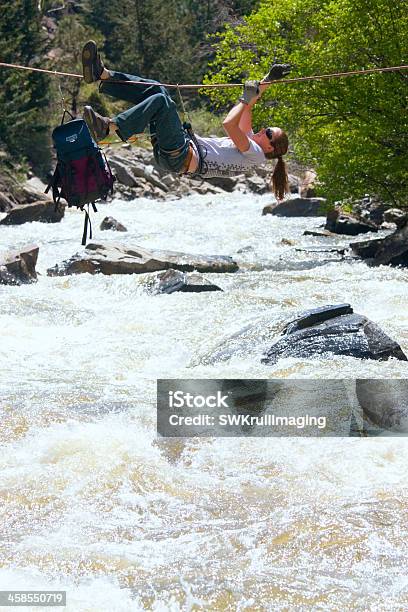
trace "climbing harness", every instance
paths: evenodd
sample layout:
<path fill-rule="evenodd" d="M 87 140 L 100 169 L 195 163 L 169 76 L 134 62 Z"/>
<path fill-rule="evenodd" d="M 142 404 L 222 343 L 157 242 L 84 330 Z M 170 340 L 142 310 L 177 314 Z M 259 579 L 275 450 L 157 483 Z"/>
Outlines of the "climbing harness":
<path fill-rule="evenodd" d="M 177 84 L 177 91 L 180 103 L 181 109 L 181 116 L 183 123 L 183 128 L 188 138 L 193 144 L 197 153 L 198 159 L 198 166 L 194 173 L 190 173 L 192 177 L 199 176 L 203 173 L 204 167 L 204 155 L 201 147 L 196 138 L 192 125 L 190 117 L 185 107 L 182 95 L 180 90 L 180 86 Z"/>

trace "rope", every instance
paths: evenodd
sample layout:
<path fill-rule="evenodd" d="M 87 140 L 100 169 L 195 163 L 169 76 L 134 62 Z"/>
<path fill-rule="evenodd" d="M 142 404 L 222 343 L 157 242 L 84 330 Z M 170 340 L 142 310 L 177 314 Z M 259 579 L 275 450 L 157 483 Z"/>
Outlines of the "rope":
<path fill-rule="evenodd" d="M 338 78 L 355 75 L 370 74 L 381 72 L 392 72 L 408 70 L 408 65 L 403 65 L 390 67 L 366 69 L 309 76 L 275 80 L 269 81 L 264 81 L 265 84 L 275 84 L 273 83 L 288 84 L 323 79 Z M 159 83 L 157 84 L 166 88 L 187 89 L 199 89 L 222 88 L 242 87 L 242 83 L 223 83 L 205 85 L 201 84 L 181 84 Z M 83 79 L 82 75 L 71 73 L 61 72 L 12 64 L 0 62 L 0 67 L 10 68 L 50 74 L 56 76 L 63 76 Z M 145 81 L 121 81 L 119 80 L 115 83 L 120 83 L 128 85 L 146 85 Z"/>

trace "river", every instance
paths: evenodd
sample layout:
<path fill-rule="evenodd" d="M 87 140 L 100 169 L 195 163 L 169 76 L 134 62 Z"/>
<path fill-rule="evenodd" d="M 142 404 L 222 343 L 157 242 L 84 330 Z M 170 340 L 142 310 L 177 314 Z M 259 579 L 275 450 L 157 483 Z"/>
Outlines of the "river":
<path fill-rule="evenodd" d="M 408 607 L 407 548 L 407 492 L 408 442 L 403 438 L 338 438 L 326 439 L 270 438 L 157 440 L 155 402 L 156 378 L 408 378 L 407 362 L 361 361 L 348 357 L 282 360 L 272 367 L 259 362 L 271 336 L 250 339 L 219 360 L 216 351 L 236 332 L 255 322 L 274 333 L 299 311 L 327 304 L 349 302 L 355 311 L 372 319 L 408 353 L 406 315 L 408 271 L 383 267 L 371 269 L 365 263 L 336 255 L 295 251 L 296 247 L 349 243 L 347 236 L 331 239 L 303 236 L 303 230 L 315 228 L 324 219 L 280 218 L 259 214 L 271 197 L 236 194 L 197 196 L 163 202 L 144 200 L 101 205 L 94 226 L 108 213 L 128 226 L 128 234 L 95 231 L 97 239 L 196 253 L 232 255 L 240 264 L 241 272 L 211 277 L 225 292 L 149 296 L 144 275 L 46 277 L 46 269 L 81 250 L 82 214 L 69 210 L 61 224 L 31 224 L 1 228 L 0 238 L 3 248 L 33 243 L 39 244 L 38 283 L 19 287 L 0 287 L 1 344 L 0 427 L 0 589 L 66 589 L 68 612 L 174 611 L 185 610 L 402 610 Z"/>

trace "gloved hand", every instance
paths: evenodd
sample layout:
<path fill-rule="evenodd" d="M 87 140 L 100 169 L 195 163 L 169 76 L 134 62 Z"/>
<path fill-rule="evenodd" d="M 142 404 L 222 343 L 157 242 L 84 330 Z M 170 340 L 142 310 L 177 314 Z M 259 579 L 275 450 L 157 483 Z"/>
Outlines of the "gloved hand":
<path fill-rule="evenodd" d="M 248 104 L 256 98 L 258 98 L 260 94 L 259 85 L 259 81 L 254 80 L 250 80 L 245 82 L 243 94 L 239 100 L 245 104 Z"/>
<path fill-rule="evenodd" d="M 277 80 L 283 78 L 289 74 L 291 69 L 290 64 L 280 64 L 274 63 L 271 67 L 270 71 L 263 77 L 263 81 L 272 81 Z"/>

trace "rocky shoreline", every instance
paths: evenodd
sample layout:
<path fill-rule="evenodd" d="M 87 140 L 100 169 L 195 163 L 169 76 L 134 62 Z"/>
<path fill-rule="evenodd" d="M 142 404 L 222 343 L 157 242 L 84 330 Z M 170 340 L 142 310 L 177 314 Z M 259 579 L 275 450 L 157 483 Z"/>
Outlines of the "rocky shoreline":
<path fill-rule="evenodd" d="M 363 259 L 370 265 L 408 265 L 408 217 L 405 211 L 391 208 L 369 199 L 328 208 L 326 198 L 316 197 L 314 186 L 315 174 L 309 170 L 303 177 L 290 174 L 292 197 L 282 202 L 267 205 L 259 214 L 286 217 L 326 217 L 326 224 L 303 233 L 328 240 L 327 244 L 299 249 L 293 242 L 287 245 L 308 253 L 338 252 L 343 258 L 347 253 Z M 145 248 L 141 246 L 99 241 L 88 243 L 85 250 L 48 269 L 47 276 L 62 276 L 85 273 L 96 274 L 146 274 L 145 289 L 151 295 L 179 292 L 222 292 L 221 288 L 203 275 L 214 273 L 236 273 L 239 269 L 237 262 L 228 255 L 201 255 Z M 382 330 L 364 316 L 355 314 L 349 305 L 328 306 L 301 314 L 295 323 L 291 321 L 261 360 L 266 364 L 274 364 L 281 358 L 289 356 L 303 356 L 311 358 L 315 355 L 329 353 L 350 355 L 362 359 L 407 359 L 397 343 L 386 336 Z M 142 197 L 157 200 L 172 200 L 195 194 L 249 193 L 262 194 L 267 191 L 268 172 L 263 168 L 254 174 L 205 181 L 167 174 L 157 167 L 151 152 L 142 148 L 125 145 L 118 149 L 107 151 L 107 157 L 116 176 L 115 198 L 132 200 Z M 65 213 L 65 205 L 56 206 L 44 192 L 45 186 L 37 177 L 32 177 L 18 189 L 19 198 L 4 192 L 0 192 L 0 225 L 15 225 L 35 221 L 54 223 L 61 221 Z M 39 249 L 37 245 L 28 245 L 23 248 L 0 253 L 0 285 L 20 285 L 37 281 L 36 265 Z M 377 238 L 342 246 L 330 245 L 330 240 L 339 235 L 353 237 L 360 234 L 377 233 L 381 228 L 391 232 L 384 238 Z M 126 233 L 126 227 L 109 215 L 102 221 L 100 229 Z"/>

